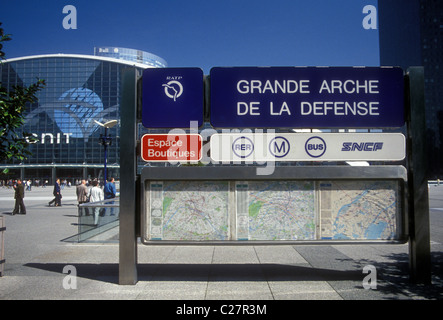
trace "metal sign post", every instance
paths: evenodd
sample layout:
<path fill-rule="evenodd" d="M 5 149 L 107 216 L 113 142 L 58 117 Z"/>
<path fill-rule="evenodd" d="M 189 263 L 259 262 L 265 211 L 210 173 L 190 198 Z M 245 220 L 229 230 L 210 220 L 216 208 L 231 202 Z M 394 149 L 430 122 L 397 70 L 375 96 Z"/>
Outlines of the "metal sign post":
<path fill-rule="evenodd" d="M 137 119 L 137 71 L 134 69 L 128 69 L 123 71 L 122 80 L 121 125 L 120 174 L 121 178 L 120 187 L 120 213 L 119 236 L 119 284 L 124 285 L 134 285 L 137 281 L 137 223 L 136 171 Z"/>
<path fill-rule="evenodd" d="M 426 173 L 427 169 L 426 152 L 426 132 L 424 96 L 424 67 L 410 67 L 407 76 L 409 91 L 409 103 L 408 135 L 409 139 L 408 162 L 408 177 L 410 197 L 409 198 L 409 232 L 410 236 L 409 245 L 410 277 L 411 281 L 417 283 L 423 283 L 427 284 L 431 282 L 430 241 L 430 230 L 429 207 L 428 186 Z"/>

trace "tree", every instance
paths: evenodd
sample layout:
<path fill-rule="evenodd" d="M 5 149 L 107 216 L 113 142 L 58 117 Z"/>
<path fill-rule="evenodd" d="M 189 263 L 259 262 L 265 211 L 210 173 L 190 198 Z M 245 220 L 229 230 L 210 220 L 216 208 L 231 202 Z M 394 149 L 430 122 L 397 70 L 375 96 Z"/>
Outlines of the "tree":
<path fill-rule="evenodd" d="M 45 87 L 45 80 L 37 79 L 36 83 L 32 84 L 28 87 L 14 86 L 9 90 L 0 83 L 0 162 L 18 160 L 22 161 L 32 154 L 28 149 L 30 143 L 36 142 L 36 138 L 29 133 L 23 131 L 24 117 L 25 108 L 27 103 L 34 103 L 38 101 L 36 93 Z M 3 43 L 11 40 L 10 34 L 5 34 L 0 21 L 0 64 L 5 56 L 3 50 Z M 6 173 L 7 169 L 2 172 Z"/>

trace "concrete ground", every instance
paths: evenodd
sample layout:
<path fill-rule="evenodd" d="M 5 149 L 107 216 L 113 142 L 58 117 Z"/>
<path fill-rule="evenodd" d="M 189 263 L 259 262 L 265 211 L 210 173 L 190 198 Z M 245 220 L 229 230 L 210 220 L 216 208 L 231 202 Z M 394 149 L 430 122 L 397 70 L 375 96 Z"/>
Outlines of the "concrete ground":
<path fill-rule="evenodd" d="M 4 276 L 0 278 L 0 300 L 37 299 L 87 300 L 110 299 L 176 300 L 178 304 L 189 300 L 235 301 L 306 300 L 362 300 L 421 299 L 430 300 L 443 298 L 443 186 L 430 186 L 432 271 L 432 285 L 415 285 L 409 282 L 408 267 L 408 244 L 398 245 L 373 244 L 369 245 L 293 245 L 271 246 L 148 246 L 138 243 L 138 283 L 131 286 L 118 285 L 118 265 L 119 261 L 118 228 L 109 231 L 100 237 L 81 243 L 74 242 L 72 236 L 77 235 L 78 223 L 75 188 L 64 188 L 63 193 L 62 207 L 48 207 L 48 203 L 52 198 L 52 188 L 35 188 L 26 194 L 25 202 L 27 209 L 27 215 L 11 215 L 14 203 L 12 190 L 0 187 L 0 214 L 5 218 L 6 230 L 4 234 L 5 260 Z M 364 289 L 363 279 L 369 274 L 363 273 L 364 268 L 376 267 L 376 288 Z"/>

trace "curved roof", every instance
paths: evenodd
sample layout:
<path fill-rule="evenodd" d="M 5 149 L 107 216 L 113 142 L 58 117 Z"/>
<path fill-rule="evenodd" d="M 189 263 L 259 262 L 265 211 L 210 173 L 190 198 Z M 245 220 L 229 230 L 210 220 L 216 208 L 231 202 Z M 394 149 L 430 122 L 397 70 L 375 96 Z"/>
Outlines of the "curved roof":
<path fill-rule="evenodd" d="M 149 52 L 136 49 L 122 47 L 108 46 L 101 46 L 99 47 L 94 47 L 94 56 L 101 56 L 119 59 L 141 63 L 149 65 L 153 65 L 161 68 L 165 68 L 168 64 L 166 60 L 159 56 Z"/>
<path fill-rule="evenodd" d="M 130 66 L 144 69 L 151 68 L 155 68 L 157 67 L 144 64 L 138 63 L 130 61 L 112 58 L 101 56 L 86 55 L 78 54 L 64 54 L 58 53 L 60 54 L 48 54 L 28 56 L 6 59 L 0 62 L 4 63 L 17 62 L 24 60 L 34 59 L 47 58 L 72 58 L 85 59 L 103 61 L 112 62 L 126 65 Z"/>

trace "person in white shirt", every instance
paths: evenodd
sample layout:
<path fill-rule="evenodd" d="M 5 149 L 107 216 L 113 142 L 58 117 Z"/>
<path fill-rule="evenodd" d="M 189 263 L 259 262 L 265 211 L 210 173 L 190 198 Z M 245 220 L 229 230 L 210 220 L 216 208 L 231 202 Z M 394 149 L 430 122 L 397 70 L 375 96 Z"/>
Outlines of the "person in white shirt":
<path fill-rule="evenodd" d="M 98 181 L 94 180 L 92 183 L 93 187 L 90 189 L 89 198 L 90 203 L 92 202 L 103 201 L 104 199 L 104 195 L 103 191 L 98 185 Z M 99 215 L 100 211 L 100 207 L 96 207 L 93 209 L 94 219 L 94 224 L 97 225 L 98 223 Z"/>

